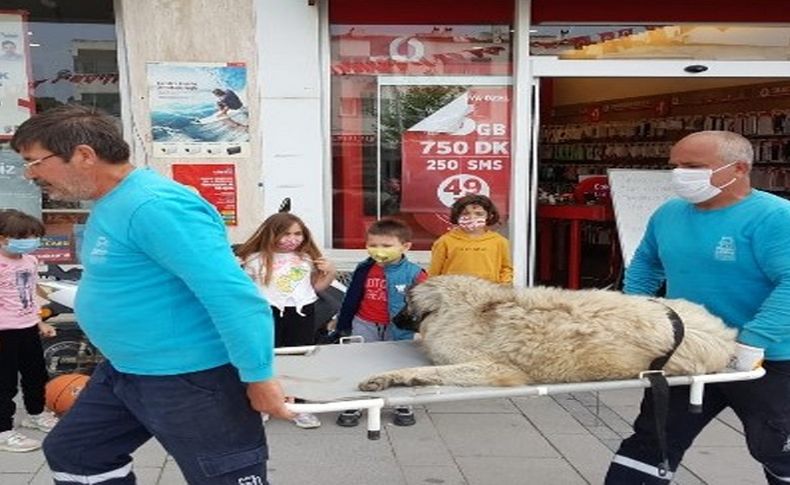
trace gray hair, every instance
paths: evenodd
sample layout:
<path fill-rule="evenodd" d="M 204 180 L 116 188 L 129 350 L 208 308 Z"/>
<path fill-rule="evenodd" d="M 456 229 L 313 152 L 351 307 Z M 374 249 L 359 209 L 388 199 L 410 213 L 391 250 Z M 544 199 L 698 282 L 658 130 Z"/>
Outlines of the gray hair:
<path fill-rule="evenodd" d="M 10 142 L 12 149 L 18 152 L 28 148 L 37 143 L 43 148 L 52 152 L 68 161 L 77 146 L 82 144 L 90 146 L 102 160 L 112 164 L 119 164 L 127 162 L 130 156 L 129 146 L 123 139 L 115 119 L 105 113 L 90 107 L 67 104 L 43 112 L 28 119 L 19 126 Z"/>
<path fill-rule="evenodd" d="M 723 162 L 727 163 L 740 162 L 746 162 L 751 166 L 754 159 L 754 150 L 750 141 L 740 134 L 728 131 L 707 130 L 694 133 L 684 138 L 684 140 L 699 137 L 709 137 L 715 140 L 718 147 L 719 156 Z"/>

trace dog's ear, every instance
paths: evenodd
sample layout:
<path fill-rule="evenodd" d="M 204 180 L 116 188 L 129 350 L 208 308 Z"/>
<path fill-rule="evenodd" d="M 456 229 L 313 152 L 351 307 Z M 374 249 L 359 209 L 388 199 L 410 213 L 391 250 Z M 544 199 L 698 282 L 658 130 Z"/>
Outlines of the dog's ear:
<path fill-rule="evenodd" d="M 441 285 L 442 283 L 440 279 L 431 278 L 422 283 L 411 286 L 407 293 L 407 304 L 411 316 L 420 322 L 428 314 L 440 310 L 444 302 L 444 296 Z"/>
<path fill-rule="evenodd" d="M 408 303 L 393 317 L 392 322 L 399 329 L 412 331 L 414 332 L 418 332 L 420 327 L 421 319 L 416 318 L 410 313 Z"/>
<path fill-rule="evenodd" d="M 393 317 L 392 322 L 399 329 L 419 332 L 421 322 L 424 317 L 425 313 L 419 310 L 417 306 L 413 302 L 413 291 L 417 284 L 413 283 L 408 286 L 405 291 L 405 301 L 404 305 L 398 313 Z"/>

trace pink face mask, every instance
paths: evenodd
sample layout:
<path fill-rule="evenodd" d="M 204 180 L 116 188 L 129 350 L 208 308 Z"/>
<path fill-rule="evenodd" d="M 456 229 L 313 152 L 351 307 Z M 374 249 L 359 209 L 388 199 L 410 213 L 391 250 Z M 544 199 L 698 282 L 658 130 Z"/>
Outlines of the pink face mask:
<path fill-rule="evenodd" d="M 458 226 L 463 230 L 468 232 L 472 232 L 478 229 L 486 226 L 486 218 L 481 217 L 467 216 L 460 216 L 458 220 Z"/>
<path fill-rule="evenodd" d="M 278 241 L 276 245 L 278 249 L 285 251 L 293 251 L 297 249 L 301 245 L 303 241 L 303 237 L 299 236 L 284 236 Z"/>

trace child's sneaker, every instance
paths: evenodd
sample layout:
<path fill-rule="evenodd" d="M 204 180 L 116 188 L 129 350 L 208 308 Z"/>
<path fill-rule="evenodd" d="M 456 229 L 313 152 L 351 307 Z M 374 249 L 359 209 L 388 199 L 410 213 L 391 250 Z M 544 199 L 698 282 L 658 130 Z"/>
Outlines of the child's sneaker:
<path fill-rule="evenodd" d="M 292 420 L 297 426 L 304 429 L 308 429 L 317 428 L 321 426 L 321 422 L 314 414 L 306 413 L 300 413 Z"/>
<path fill-rule="evenodd" d="M 20 426 L 33 429 L 45 432 L 51 431 L 60 420 L 52 413 L 48 411 L 44 411 L 37 415 L 30 415 L 23 419 Z"/>
<path fill-rule="evenodd" d="M 9 430 L 4 432 L 0 433 L 0 451 L 17 452 L 27 452 L 39 449 L 41 446 L 41 442 L 37 440 L 28 437 L 14 430 Z"/>
<path fill-rule="evenodd" d="M 416 421 L 413 410 L 410 405 L 409 407 L 400 407 L 395 409 L 395 416 L 392 424 L 399 426 L 410 426 L 415 425 Z"/>
<path fill-rule="evenodd" d="M 353 427 L 358 426 L 361 415 L 360 410 L 347 410 L 338 415 L 336 423 L 340 426 L 345 427 Z"/>

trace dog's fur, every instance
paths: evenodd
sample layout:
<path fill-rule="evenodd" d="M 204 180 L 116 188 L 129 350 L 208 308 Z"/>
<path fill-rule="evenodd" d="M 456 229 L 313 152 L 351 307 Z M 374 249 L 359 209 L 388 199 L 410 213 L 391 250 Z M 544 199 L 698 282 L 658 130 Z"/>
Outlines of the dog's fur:
<path fill-rule="evenodd" d="M 516 289 L 468 276 L 437 276 L 413 288 L 407 294 L 407 304 L 400 316 L 399 326 L 420 331 L 422 347 L 435 366 L 401 369 L 372 376 L 358 385 L 362 391 L 378 391 L 394 385 L 512 386 L 539 383 L 577 382 L 633 378 L 648 368 L 653 360 L 667 354 L 675 344 L 673 330 L 666 307 L 672 308 L 685 324 L 685 337 L 664 368 L 669 375 L 703 374 L 723 370 L 734 353 L 736 332 L 699 305 L 683 300 L 654 299 L 601 290 L 565 290 L 545 287 Z"/>

